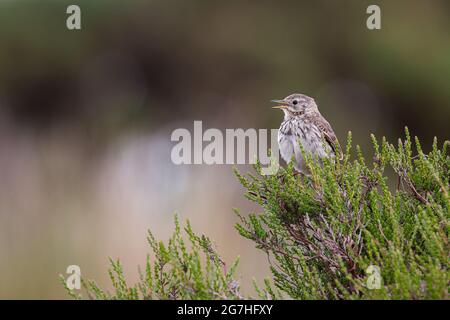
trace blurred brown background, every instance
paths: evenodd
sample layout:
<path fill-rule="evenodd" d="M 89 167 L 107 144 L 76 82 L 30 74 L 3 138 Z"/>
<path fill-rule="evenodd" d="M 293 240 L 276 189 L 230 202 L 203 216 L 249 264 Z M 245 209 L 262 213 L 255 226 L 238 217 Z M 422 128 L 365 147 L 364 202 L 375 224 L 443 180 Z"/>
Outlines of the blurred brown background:
<path fill-rule="evenodd" d="M 250 283 L 253 276 L 259 282 L 269 274 L 266 257 L 238 235 L 232 225 L 237 221 L 231 210 L 235 206 L 246 212 L 257 209 L 243 198 L 242 191 L 229 166 L 174 166 L 170 160 L 170 133 L 177 128 L 192 128 L 193 120 L 203 120 L 203 128 L 278 128 L 282 114 L 271 109 L 270 101 L 298 91 L 315 97 L 324 115 L 332 124 L 341 141 L 345 141 L 347 131 L 353 131 L 354 141 L 370 152 L 369 134 L 385 135 L 392 140 L 402 136 L 405 124 L 429 146 L 434 135 L 443 140 L 449 138 L 450 94 L 450 2 L 444 0 L 362 1 L 102 1 L 55 1 L 0 1 L 0 298 L 68 298 L 57 279 L 70 263 L 80 265 L 83 275 L 107 286 L 108 256 L 122 259 L 129 280 L 137 279 L 137 264 L 143 264 L 148 251 L 145 238 L 148 227 L 164 240 L 172 230 L 174 211 L 191 220 L 196 231 L 212 236 L 227 262 L 241 255 L 240 275 L 245 293 L 251 293 Z M 382 30 L 370 32 L 366 27 L 366 9 L 369 4 L 379 4 L 382 11 Z M 82 31 L 66 30 L 66 9 L 69 4 L 79 4 L 82 11 Z"/>

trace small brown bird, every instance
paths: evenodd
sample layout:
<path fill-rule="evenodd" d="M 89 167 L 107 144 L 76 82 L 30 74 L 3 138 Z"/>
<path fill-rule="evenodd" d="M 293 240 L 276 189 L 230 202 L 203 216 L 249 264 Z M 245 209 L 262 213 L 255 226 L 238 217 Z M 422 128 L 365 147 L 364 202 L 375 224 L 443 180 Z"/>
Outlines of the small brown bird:
<path fill-rule="evenodd" d="M 292 160 L 294 161 L 294 168 L 299 172 L 307 174 L 308 172 L 300 147 L 300 143 L 303 147 L 304 151 L 320 158 L 333 157 L 338 153 L 338 158 L 342 161 L 343 155 L 339 147 L 339 143 L 333 130 L 328 122 L 320 113 L 314 99 L 302 94 L 292 94 L 282 100 L 273 100 L 272 102 L 281 104 L 273 108 L 283 109 L 284 115 L 284 120 L 281 124 L 278 134 L 278 140 L 280 152 L 283 159 L 288 163 Z"/>

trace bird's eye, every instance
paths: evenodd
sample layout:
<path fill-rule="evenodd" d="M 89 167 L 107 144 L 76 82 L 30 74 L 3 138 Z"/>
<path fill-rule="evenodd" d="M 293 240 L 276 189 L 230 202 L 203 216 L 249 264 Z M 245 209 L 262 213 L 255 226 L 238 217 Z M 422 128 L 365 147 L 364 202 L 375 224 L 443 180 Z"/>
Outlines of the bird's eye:
<path fill-rule="evenodd" d="M 293 104 L 296 105 L 298 104 L 298 100 L 293 100 Z"/>

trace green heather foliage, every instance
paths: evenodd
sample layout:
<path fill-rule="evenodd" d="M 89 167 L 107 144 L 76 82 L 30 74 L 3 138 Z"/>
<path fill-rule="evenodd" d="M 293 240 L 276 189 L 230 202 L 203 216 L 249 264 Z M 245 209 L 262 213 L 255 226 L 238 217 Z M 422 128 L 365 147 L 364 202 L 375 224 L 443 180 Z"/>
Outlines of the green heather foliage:
<path fill-rule="evenodd" d="M 184 230 L 187 236 L 187 244 L 183 237 L 178 218 L 175 216 L 175 230 L 167 245 L 161 241 L 157 241 L 150 231 L 148 235 L 148 243 L 155 257 L 153 263 L 148 255 L 144 273 L 139 268 L 140 281 L 130 287 L 126 282 L 121 262 L 110 260 L 110 266 L 109 274 L 114 290 L 113 294 L 101 289 L 94 281 L 82 279 L 82 286 L 89 299 L 125 299 L 129 300 L 144 299 L 240 299 L 239 284 L 233 277 L 238 263 L 237 258 L 228 270 L 225 264 L 215 251 L 209 238 L 196 235 L 188 221 Z M 64 280 L 61 276 L 62 283 L 71 296 L 77 299 L 83 298 L 83 296 L 68 288 Z"/>
<path fill-rule="evenodd" d="M 263 299 L 291 298 L 296 299 L 448 299 L 449 279 L 449 245 L 448 241 L 450 204 L 449 192 L 450 172 L 449 140 L 440 148 L 435 138 L 430 154 L 424 154 L 417 138 L 412 142 L 406 129 L 406 139 L 398 141 L 397 147 L 383 139 L 379 142 L 373 135 L 374 159 L 368 165 L 358 146 L 355 159 L 351 158 L 352 140 L 349 134 L 343 162 L 335 162 L 329 158 L 319 162 L 306 154 L 310 175 L 295 174 L 290 165 L 271 176 L 252 174 L 243 175 L 235 171 L 246 192 L 247 198 L 261 206 L 262 212 L 243 216 L 236 210 L 241 222 L 235 226 L 239 233 L 256 244 L 256 248 L 264 251 L 269 259 L 272 278 L 265 281 L 263 290 L 255 285 L 258 296 Z M 237 260 L 228 271 L 222 260 L 212 248 L 211 241 L 204 236 L 195 236 L 189 223 L 185 229 L 190 245 L 188 249 L 181 235 L 180 226 L 176 218 L 174 234 L 167 245 L 157 241 L 150 232 L 148 240 L 155 257 L 153 264 L 148 258 L 145 272 L 141 274 L 140 283 L 130 287 L 126 284 L 121 264 L 111 260 L 110 276 L 115 292 L 107 293 L 91 281 L 82 281 L 84 288 L 92 299 L 241 299 L 238 282 L 234 278 Z M 380 289 L 371 289 L 368 283 L 374 267 L 380 271 Z M 256 172 L 260 172 L 260 165 L 256 164 Z M 74 297 L 81 297 L 68 289 Z"/>
<path fill-rule="evenodd" d="M 274 285 L 292 299 L 448 299 L 449 277 L 449 247 L 448 240 L 450 207 L 449 190 L 450 173 L 449 140 L 440 149 L 436 138 L 430 154 L 424 154 L 417 138 L 414 147 L 406 128 L 406 139 L 395 146 L 389 143 L 383 138 L 381 142 L 372 137 L 375 152 L 373 162 L 368 166 L 358 146 L 356 160 L 351 160 L 351 134 L 349 134 L 344 160 L 335 164 L 332 160 L 325 159 L 322 166 L 308 155 L 307 163 L 311 174 L 307 176 L 295 176 L 291 166 L 280 170 L 277 175 L 269 176 L 242 175 L 236 172 L 242 184 L 247 190 L 247 197 L 263 207 L 263 213 L 244 217 L 240 215 L 241 221 L 236 227 L 241 235 L 255 242 L 257 248 L 264 251 L 269 257 Z M 369 265 L 378 266 L 381 277 L 381 287 L 377 289 L 368 289 L 367 282 L 370 272 Z M 389 184 L 387 170 L 392 171 L 393 181 Z"/>

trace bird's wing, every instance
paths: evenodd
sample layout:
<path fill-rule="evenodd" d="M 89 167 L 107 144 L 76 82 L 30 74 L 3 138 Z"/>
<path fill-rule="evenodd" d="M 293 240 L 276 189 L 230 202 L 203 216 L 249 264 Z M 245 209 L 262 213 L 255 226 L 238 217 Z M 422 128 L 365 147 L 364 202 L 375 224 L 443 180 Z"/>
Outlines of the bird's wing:
<path fill-rule="evenodd" d="M 331 126 L 325 118 L 321 115 L 317 116 L 319 117 L 314 117 L 312 120 L 313 122 L 321 132 L 326 142 L 329 144 L 336 156 L 339 160 L 343 160 L 343 154 L 339 144 L 339 142 Z M 339 156 L 338 154 L 339 151 Z"/>

